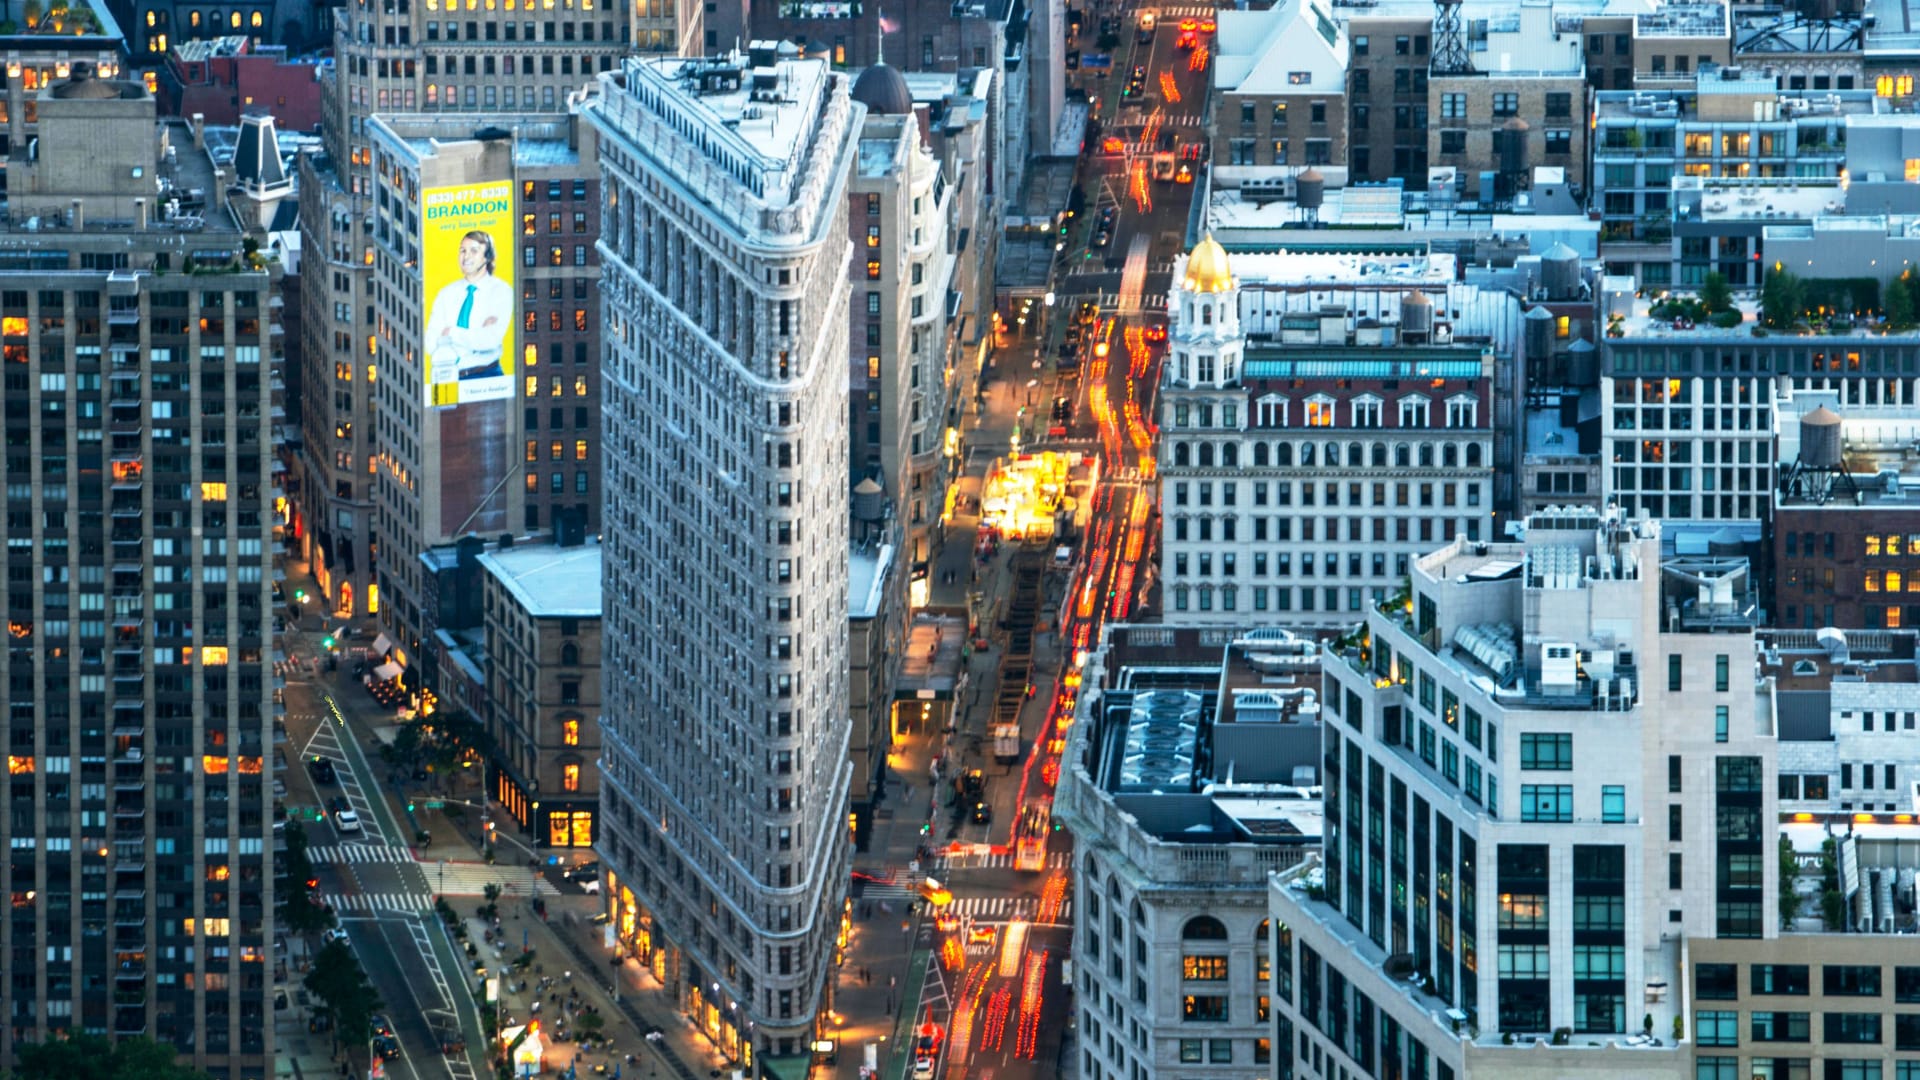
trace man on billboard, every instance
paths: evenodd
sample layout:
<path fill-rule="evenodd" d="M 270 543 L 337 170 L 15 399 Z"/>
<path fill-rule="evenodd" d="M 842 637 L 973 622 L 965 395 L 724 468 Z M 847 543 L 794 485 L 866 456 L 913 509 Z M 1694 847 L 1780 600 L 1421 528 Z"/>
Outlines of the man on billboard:
<path fill-rule="evenodd" d="M 511 286 L 495 275 L 495 245 L 487 232 L 475 228 L 460 237 L 458 253 L 459 276 L 442 288 L 434 299 L 427 324 L 426 344 L 431 366 L 431 382 L 436 386 L 476 379 L 505 378 L 502 363 L 504 337 L 511 328 L 514 300 Z"/>

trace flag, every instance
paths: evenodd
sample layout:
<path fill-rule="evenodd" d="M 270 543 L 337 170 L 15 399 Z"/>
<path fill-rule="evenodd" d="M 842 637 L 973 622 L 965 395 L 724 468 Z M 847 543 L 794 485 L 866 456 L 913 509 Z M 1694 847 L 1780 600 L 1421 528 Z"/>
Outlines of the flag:
<path fill-rule="evenodd" d="M 883 34 L 894 34 L 899 32 L 901 28 L 898 23 L 881 14 L 878 20 L 880 29 Z"/>

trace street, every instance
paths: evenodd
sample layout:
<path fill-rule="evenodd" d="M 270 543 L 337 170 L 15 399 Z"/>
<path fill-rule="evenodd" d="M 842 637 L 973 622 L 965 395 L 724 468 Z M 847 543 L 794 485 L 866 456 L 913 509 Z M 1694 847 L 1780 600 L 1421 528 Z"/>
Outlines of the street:
<path fill-rule="evenodd" d="M 918 1036 L 924 1023 L 938 1024 L 942 1073 L 946 1078 L 1056 1076 L 1065 1071 L 1072 1043 L 1070 848 L 1049 821 L 1052 792 L 1060 770 L 1061 722 L 1072 716 L 1075 661 L 1109 619 L 1127 619 L 1152 593 L 1148 576 L 1157 534 L 1153 411 L 1164 339 L 1164 306 L 1174 258 L 1183 251 L 1193 190 L 1174 170 L 1203 165 L 1202 125 L 1209 72 L 1202 49 L 1179 47 L 1181 17 L 1200 14 L 1169 8 L 1145 43 L 1137 40 L 1137 13 L 1110 13 L 1122 36 L 1109 75 L 1084 69 L 1068 74 L 1100 102 L 1101 138 L 1090 140 L 1078 180 L 1086 200 L 1065 231 L 1051 317 L 1035 332 L 997 341 L 1001 372 L 1024 370 L 1026 355 L 1063 370 L 1053 392 L 1069 403 L 1048 437 L 1022 449 L 1066 449 L 1099 457 L 1071 572 L 1046 574 L 1042 602 L 1029 610 L 1018 603 L 1020 559 L 1045 557 L 1021 552 L 1011 555 L 1009 621 L 998 627 L 1001 674 L 1018 669 L 1031 692 L 1020 713 L 1024 752 L 1016 764 L 986 756 L 985 729 L 995 678 L 984 679 L 974 705 L 957 718 L 957 757 L 943 772 L 943 804 L 964 794 L 955 782 L 969 769 L 981 769 L 993 820 L 986 826 L 963 822 L 950 842 L 928 844 L 934 857 L 925 870 L 952 894 L 948 904 L 932 896 L 933 918 L 916 926 L 909 996 L 898 1012 L 900 1034 Z M 909 889 L 897 884 L 865 888 L 861 897 L 914 902 Z M 1101 15 L 1089 12 L 1081 46 L 1091 52 Z M 909 1076 L 912 1055 L 901 1054 L 883 1076 Z M 1031 668 L 1016 663 L 1023 633 L 1031 640 Z M 1015 626 L 1010 615 L 1025 610 L 1028 623 Z"/>

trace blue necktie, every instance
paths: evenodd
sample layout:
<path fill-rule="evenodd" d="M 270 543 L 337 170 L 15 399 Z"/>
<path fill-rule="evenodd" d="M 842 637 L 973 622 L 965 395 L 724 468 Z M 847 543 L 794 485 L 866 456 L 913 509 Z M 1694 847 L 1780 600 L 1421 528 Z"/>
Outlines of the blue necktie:
<path fill-rule="evenodd" d="M 470 328 L 469 320 L 472 313 L 477 286 L 469 283 L 466 288 L 466 293 L 456 319 L 456 326 L 463 329 Z"/>

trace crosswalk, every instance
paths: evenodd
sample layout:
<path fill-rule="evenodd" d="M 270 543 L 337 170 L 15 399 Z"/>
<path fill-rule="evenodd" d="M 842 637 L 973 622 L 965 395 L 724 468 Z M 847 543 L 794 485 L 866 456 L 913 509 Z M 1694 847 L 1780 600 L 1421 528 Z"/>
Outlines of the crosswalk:
<path fill-rule="evenodd" d="M 387 911 L 416 912 L 431 910 L 433 898 L 430 894 L 405 892 L 382 892 L 347 895 L 321 894 L 322 901 L 331 907 L 336 914 L 364 913 L 369 914 Z"/>
<path fill-rule="evenodd" d="M 1002 869 L 1014 866 L 1015 856 L 1009 852 L 976 855 L 965 855 L 954 857 L 953 865 L 960 868 L 977 869 Z M 1071 865 L 1071 853 L 1063 851 L 1049 852 L 1045 865 L 1047 869 L 1068 869 Z"/>
<path fill-rule="evenodd" d="M 312 847 L 308 849 L 309 860 L 318 863 L 369 862 L 410 863 L 417 861 L 409 849 L 377 844 L 339 844 Z"/>
<path fill-rule="evenodd" d="M 1162 20 L 1178 19 L 1189 17 L 1210 17 L 1215 15 L 1218 9 L 1213 4 L 1188 4 L 1166 6 L 1158 9 L 1158 17 Z"/>
<path fill-rule="evenodd" d="M 972 897 L 957 897 L 943 909 L 944 913 L 981 921 L 993 921 L 1032 920 L 1038 909 L 1038 900 L 1031 897 L 976 896 Z M 1070 921 L 1072 901 L 1067 899 L 1061 903 L 1056 919 L 1062 923 Z"/>

